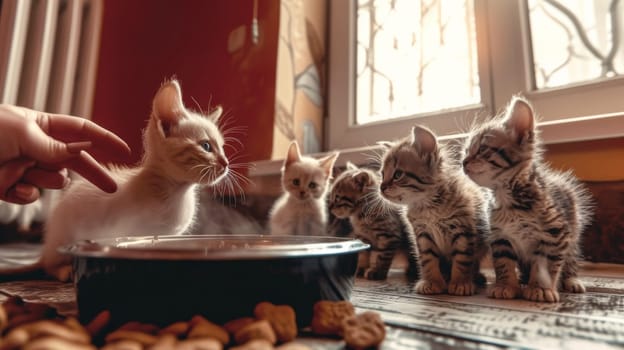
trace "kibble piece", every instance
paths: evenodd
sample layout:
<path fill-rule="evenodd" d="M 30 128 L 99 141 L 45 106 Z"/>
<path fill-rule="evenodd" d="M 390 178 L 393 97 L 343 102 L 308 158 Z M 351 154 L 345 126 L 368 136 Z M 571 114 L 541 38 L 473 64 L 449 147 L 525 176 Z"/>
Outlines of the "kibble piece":
<path fill-rule="evenodd" d="M 143 350 L 143 346 L 144 345 L 139 342 L 134 340 L 124 339 L 125 340 L 121 340 L 106 344 L 105 346 L 100 349 L 102 350 Z"/>
<path fill-rule="evenodd" d="M 241 345 L 235 346 L 236 347 L 232 347 L 228 350 L 273 350 L 274 348 L 272 343 L 265 339 L 253 339 Z"/>
<path fill-rule="evenodd" d="M 312 330 L 315 334 L 322 335 L 342 335 L 343 320 L 347 318 L 355 315 L 355 310 L 352 304 L 348 301 L 318 301 L 313 308 L 313 317 L 311 323 Z"/>
<path fill-rule="evenodd" d="M 230 337 L 227 331 L 222 327 L 216 324 L 211 322 L 200 316 L 196 316 L 190 322 L 192 325 L 188 333 L 188 339 L 197 338 L 212 338 L 216 339 L 222 343 L 223 345 L 227 345 L 230 341 Z"/>
<path fill-rule="evenodd" d="M 223 350 L 223 345 L 220 341 L 213 338 L 197 338 L 195 339 L 190 339 L 178 342 L 175 348 L 177 350 Z"/>
<path fill-rule="evenodd" d="M 168 333 L 159 336 L 157 342 L 148 348 L 146 349 L 151 350 L 165 350 L 176 349 L 176 345 L 178 341 L 178 337 L 172 334 Z"/>
<path fill-rule="evenodd" d="M 137 331 L 133 331 L 120 329 L 110 333 L 105 337 L 105 341 L 108 343 L 116 342 L 122 340 L 130 340 L 135 341 L 145 346 L 150 346 L 156 343 L 157 339 L 154 335 Z"/>
<path fill-rule="evenodd" d="M 253 339 L 264 339 L 268 340 L 271 344 L 275 344 L 277 342 L 277 338 L 275 333 L 268 320 L 260 320 L 252 323 L 244 327 L 238 331 L 235 335 L 235 340 L 237 344 L 243 344 Z"/>
<path fill-rule="evenodd" d="M 255 317 L 259 319 L 265 319 L 269 321 L 277 337 L 280 342 L 287 342 L 296 338 L 297 334 L 297 328 L 295 312 L 291 306 L 287 305 L 277 305 L 267 302 L 262 302 L 257 304 L 254 310 Z"/>
<path fill-rule="evenodd" d="M 109 324 L 111 318 L 111 314 L 109 310 L 104 310 L 94 317 L 85 327 L 87 331 L 91 336 L 95 336 L 101 333 Z"/>
<path fill-rule="evenodd" d="M 96 347 L 90 344 L 80 343 L 76 343 L 65 339 L 52 336 L 47 336 L 32 341 L 23 346 L 21 349 L 26 350 L 96 350 Z"/>
<path fill-rule="evenodd" d="M 4 350 L 7 349 L 18 349 L 28 342 L 30 338 L 29 333 L 25 329 L 21 328 L 17 328 L 12 330 L 2 339 L 0 348 Z"/>
<path fill-rule="evenodd" d="M 91 337 L 85 332 L 78 332 L 62 324 L 60 324 L 50 320 L 43 320 L 23 325 L 18 328 L 22 328 L 28 332 L 30 339 L 35 339 L 50 336 L 66 340 L 70 342 L 88 344 L 91 342 Z"/>
<path fill-rule="evenodd" d="M 173 323 L 166 327 L 162 329 L 158 332 L 159 335 L 168 334 L 174 335 L 174 336 L 178 337 L 182 337 L 186 335 L 189 330 L 190 326 L 188 322 L 184 322 L 180 321 L 182 322 L 177 322 Z"/>
<path fill-rule="evenodd" d="M 289 342 L 284 344 L 283 344 L 278 347 L 275 348 L 275 350 L 312 350 L 310 347 L 304 344 L 296 342 Z"/>
<path fill-rule="evenodd" d="M 374 312 L 369 311 L 358 315 L 346 318 L 343 322 L 344 339 L 348 348 L 355 350 L 362 350 L 378 346 L 385 339 L 385 326 L 379 314 Z"/>
<path fill-rule="evenodd" d="M 80 333 L 87 337 L 86 338 L 90 339 L 91 337 L 87 330 L 86 329 L 76 318 L 72 317 L 68 317 L 63 323 L 65 326 L 72 330 Z"/>
<path fill-rule="evenodd" d="M 256 321 L 257 320 L 251 317 L 243 317 L 226 322 L 223 326 L 225 330 L 229 333 L 233 335 L 237 333 L 239 330 L 248 325 Z"/>

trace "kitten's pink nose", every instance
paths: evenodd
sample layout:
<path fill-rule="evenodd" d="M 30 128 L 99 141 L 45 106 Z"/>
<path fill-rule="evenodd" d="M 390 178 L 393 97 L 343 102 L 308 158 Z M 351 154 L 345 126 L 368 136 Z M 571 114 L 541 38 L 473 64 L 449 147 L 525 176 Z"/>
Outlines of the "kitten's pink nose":
<path fill-rule="evenodd" d="M 217 158 L 218 163 L 223 167 L 225 168 L 228 167 L 229 163 L 227 159 L 223 156 L 222 155 L 218 155 Z"/>

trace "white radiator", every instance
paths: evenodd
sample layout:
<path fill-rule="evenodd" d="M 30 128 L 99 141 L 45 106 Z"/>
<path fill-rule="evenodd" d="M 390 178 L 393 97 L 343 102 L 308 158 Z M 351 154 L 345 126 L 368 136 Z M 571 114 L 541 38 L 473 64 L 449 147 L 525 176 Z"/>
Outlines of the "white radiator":
<path fill-rule="evenodd" d="M 93 99 L 103 7 L 103 0 L 0 0 L 0 102 L 17 105 L 54 113 L 71 114 L 90 118 Z M 28 230 L 32 221 L 40 221 L 44 219 L 51 203 L 50 196 L 55 197 L 54 191 L 44 192 L 44 199 L 25 206 L 18 206 L 0 201 L 0 223 L 8 223 L 16 221 L 20 230 Z"/>
<path fill-rule="evenodd" d="M 102 0 L 2 0 L 0 10 L 0 102 L 14 104 L 49 112 L 71 114 L 89 117 L 91 112 L 95 80 L 103 4 Z"/>

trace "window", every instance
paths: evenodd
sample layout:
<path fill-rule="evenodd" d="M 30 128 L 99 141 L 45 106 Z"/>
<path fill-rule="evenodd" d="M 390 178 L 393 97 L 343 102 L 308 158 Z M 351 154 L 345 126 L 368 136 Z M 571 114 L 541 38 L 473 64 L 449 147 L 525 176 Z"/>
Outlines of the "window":
<path fill-rule="evenodd" d="M 476 39 L 474 17 L 474 4 L 472 0 L 422 2 L 409 0 L 383 1 L 357 0 L 356 45 L 357 68 L 356 75 L 356 99 L 355 124 L 362 124 L 409 115 L 445 110 L 481 102 L 477 64 Z M 453 84 L 439 78 L 443 76 L 453 76 Z"/>
<path fill-rule="evenodd" d="M 531 100 L 541 117 L 542 133 L 547 143 L 624 136 L 624 2 L 611 0 L 382 0 L 330 1 L 330 48 L 328 118 L 326 138 L 328 149 L 344 149 L 371 146 L 380 140 L 393 140 L 407 135 L 409 128 L 416 123 L 427 125 L 441 137 L 454 137 L 467 129 L 474 119 L 493 114 L 505 107 L 512 95 L 521 93 Z"/>

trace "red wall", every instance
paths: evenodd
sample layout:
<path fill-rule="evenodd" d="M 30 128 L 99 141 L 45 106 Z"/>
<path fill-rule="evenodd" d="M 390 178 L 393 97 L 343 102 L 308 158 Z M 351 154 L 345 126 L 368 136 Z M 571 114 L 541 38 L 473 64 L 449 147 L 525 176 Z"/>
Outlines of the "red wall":
<path fill-rule="evenodd" d="M 236 120 L 232 126 L 243 126 L 247 129 L 245 135 L 237 135 L 244 146 L 240 162 L 270 158 L 273 125 L 279 8 L 279 0 L 258 0 L 258 15 L 261 31 L 260 45 L 251 45 L 248 29 L 252 19 L 253 0 L 180 0 L 106 0 L 105 4 L 99 61 L 93 111 L 93 120 L 120 135 L 133 148 L 133 154 L 126 162 L 137 162 L 142 154 L 141 131 L 149 117 L 152 98 L 162 81 L 175 75 L 180 80 L 186 106 L 197 109 L 193 97 L 205 111 L 209 105 L 222 104 L 228 119 Z M 243 47 L 232 54 L 227 51 L 228 34 L 240 25 L 247 25 L 247 38 Z"/>

